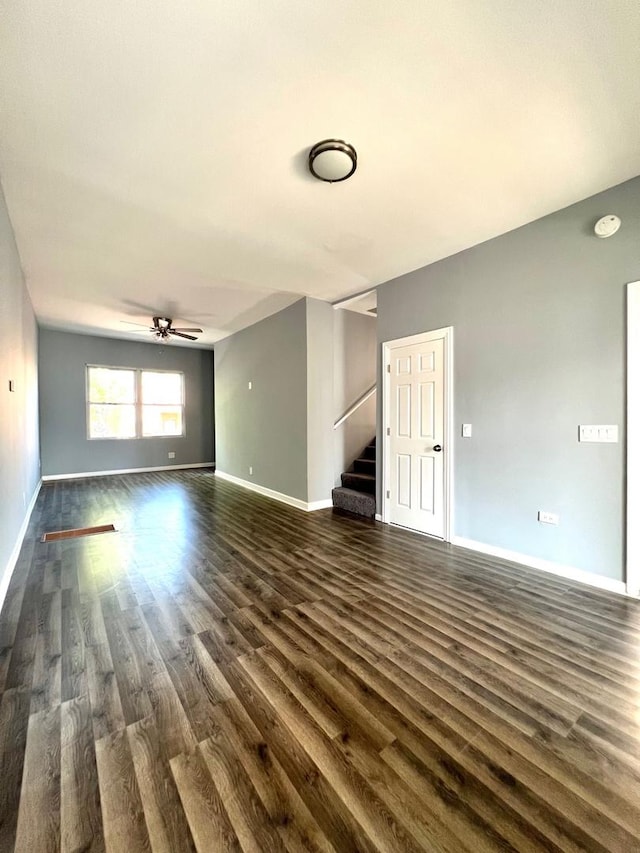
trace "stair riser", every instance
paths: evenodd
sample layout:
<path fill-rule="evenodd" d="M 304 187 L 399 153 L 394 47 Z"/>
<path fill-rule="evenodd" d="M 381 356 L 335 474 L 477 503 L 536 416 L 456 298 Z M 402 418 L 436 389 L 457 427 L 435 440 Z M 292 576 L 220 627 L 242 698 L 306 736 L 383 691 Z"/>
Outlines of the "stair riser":
<path fill-rule="evenodd" d="M 349 512 L 372 519 L 375 515 L 375 498 L 371 495 L 363 493 L 354 494 L 353 492 L 345 493 L 339 488 L 333 490 L 332 497 L 334 507 Z"/>
<path fill-rule="evenodd" d="M 376 460 L 372 459 L 358 459 L 354 461 L 354 471 L 357 473 L 363 473 L 375 476 L 376 472 Z"/>
<path fill-rule="evenodd" d="M 375 445 L 370 445 L 365 448 L 362 455 L 364 458 L 376 460 L 376 449 Z"/>

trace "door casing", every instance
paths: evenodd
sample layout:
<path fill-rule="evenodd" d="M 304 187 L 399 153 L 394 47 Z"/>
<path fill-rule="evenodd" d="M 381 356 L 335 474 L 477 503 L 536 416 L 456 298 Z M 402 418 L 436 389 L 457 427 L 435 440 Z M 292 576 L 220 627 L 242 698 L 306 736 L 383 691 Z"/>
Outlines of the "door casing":
<path fill-rule="evenodd" d="M 636 597 L 640 594 L 640 528 L 637 523 L 640 516 L 640 441 L 638 437 L 640 433 L 640 281 L 627 283 L 627 381 L 626 446 L 627 497 L 626 528 L 626 594 Z"/>
<path fill-rule="evenodd" d="M 390 461 L 390 439 L 387 428 L 390 424 L 390 377 L 388 366 L 391 362 L 391 350 L 396 347 L 428 342 L 437 339 L 444 339 L 444 439 L 445 447 L 444 470 L 444 541 L 450 542 L 454 534 L 454 437 L 453 404 L 454 395 L 453 380 L 454 374 L 453 365 L 454 351 L 453 347 L 454 327 L 450 326 L 385 342 L 382 345 L 383 391 L 382 408 L 383 439 L 382 492 L 382 521 L 390 524 L 390 502 L 386 496 L 391 482 Z"/>

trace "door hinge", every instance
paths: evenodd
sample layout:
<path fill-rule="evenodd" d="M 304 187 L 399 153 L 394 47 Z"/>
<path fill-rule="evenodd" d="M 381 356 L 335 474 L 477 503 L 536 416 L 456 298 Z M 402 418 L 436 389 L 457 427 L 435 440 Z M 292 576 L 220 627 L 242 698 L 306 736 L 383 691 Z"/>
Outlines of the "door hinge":
<path fill-rule="evenodd" d="M 387 426 L 386 431 L 387 436 L 390 436 L 391 434 L 391 430 L 389 426 L 388 428 Z"/>
<path fill-rule="evenodd" d="M 391 371 L 391 366 L 389 363 L 386 367 L 387 372 L 390 373 Z"/>
<path fill-rule="evenodd" d="M 389 499 L 390 499 L 390 490 L 387 490 L 386 493 L 386 498 Z"/>

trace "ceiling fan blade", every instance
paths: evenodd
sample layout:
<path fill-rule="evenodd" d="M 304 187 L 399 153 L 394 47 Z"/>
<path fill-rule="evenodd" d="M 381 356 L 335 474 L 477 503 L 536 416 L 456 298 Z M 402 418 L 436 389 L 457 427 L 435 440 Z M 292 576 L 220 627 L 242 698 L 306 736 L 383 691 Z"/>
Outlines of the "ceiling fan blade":
<path fill-rule="evenodd" d="M 143 324 L 135 323 L 130 321 L 126 321 L 120 320 L 121 323 L 125 324 L 139 327 L 144 329 L 147 330 L 150 328 L 147 324 Z"/>
<path fill-rule="evenodd" d="M 169 334 L 175 335 L 176 336 L 194 341 L 198 339 L 197 338 L 191 335 L 185 334 L 182 333 L 175 330 L 176 329 L 169 328 L 168 330 Z"/>
<path fill-rule="evenodd" d="M 176 327 L 172 327 L 173 331 L 183 333 L 201 333 L 204 331 L 199 328 L 188 328 Z"/>

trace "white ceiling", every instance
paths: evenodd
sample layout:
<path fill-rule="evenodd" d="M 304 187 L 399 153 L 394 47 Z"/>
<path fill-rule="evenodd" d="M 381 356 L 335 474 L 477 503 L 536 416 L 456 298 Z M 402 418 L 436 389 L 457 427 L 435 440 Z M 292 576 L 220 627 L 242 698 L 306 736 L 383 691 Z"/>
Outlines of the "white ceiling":
<path fill-rule="evenodd" d="M 318 3 L 285 0 L 48 0 L 42 3 L 4 0 L 0 44 L 0 171 L 28 286 L 42 324 L 104 334 L 123 334 L 123 320 L 147 322 L 156 311 L 204 328 L 204 346 L 285 306 L 303 294 L 334 301 L 451 254 L 637 175 L 640 169 L 640 4 L 635 0 L 403 0 L 328 0 Z M 314 142 L 334 135 L 355 144 L 360 158 L 356 174 L 344 184 L 324 185 L 306 174 L 306 152 Z"/>

